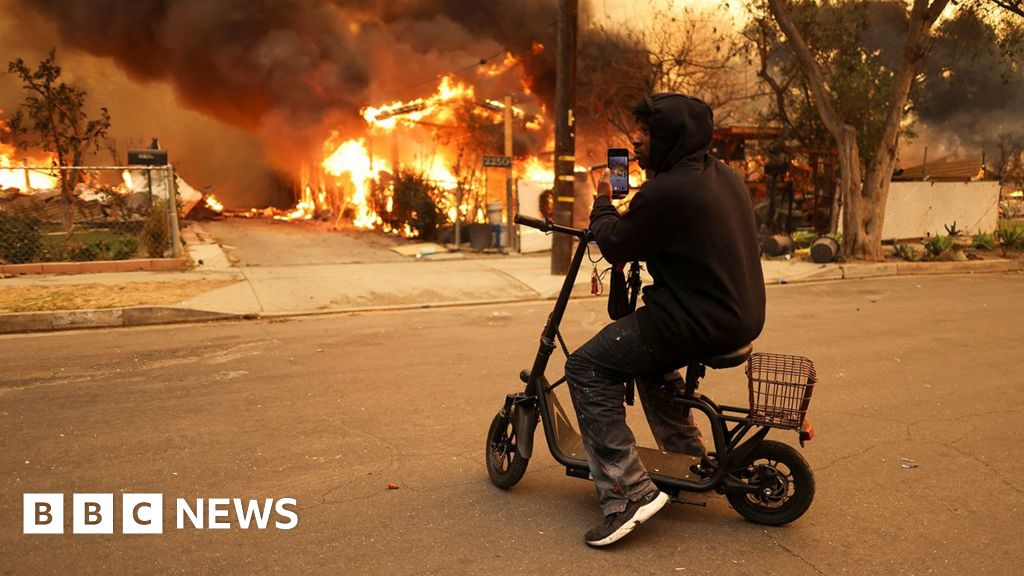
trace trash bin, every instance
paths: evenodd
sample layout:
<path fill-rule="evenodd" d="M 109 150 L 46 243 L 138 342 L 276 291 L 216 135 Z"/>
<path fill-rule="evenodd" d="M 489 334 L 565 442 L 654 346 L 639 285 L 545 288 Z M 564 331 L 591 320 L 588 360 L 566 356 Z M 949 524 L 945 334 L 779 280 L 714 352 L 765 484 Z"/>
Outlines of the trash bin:
<path fill-rule="evenodd" d="M 501 203 L 487 203 L 486 208 L 488 223 L 492 226 L 493 241 L 492 246 L 499 247 L 503 245 L 502 238 L 502 217 L 503 207 Z"/>
<path fill-rule="evenodd" d="M 791 253 L 795 248 L 792 238 L 786 235 L 773 235 L 763 240 L 762 245 L 762 249 L 763 253 L 769 256 L 780 256 Z"/>
<path fill-rule="evenodd" d="M 823 236 L 814 241 L 810 249 L 811 260 L 817 263 L 825 263 L 832 262 L 838 254 L 839 248 L 838 242 L 833 238 L 827 236 Z"/>
<path fill-rule="evenodd" d="M 489 224 L 473 223 L 468 226 L 467 229 L 471 250 L 478 252 L 491 247 L 492 235 L 492 228 Z"/>

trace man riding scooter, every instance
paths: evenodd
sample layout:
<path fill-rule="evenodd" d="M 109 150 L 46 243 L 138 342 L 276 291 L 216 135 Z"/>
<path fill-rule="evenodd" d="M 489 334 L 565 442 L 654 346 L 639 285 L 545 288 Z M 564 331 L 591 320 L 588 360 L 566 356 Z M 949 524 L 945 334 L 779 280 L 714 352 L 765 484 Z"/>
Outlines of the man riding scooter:
<path fill-rule="evenodd" d="M 765 293 L 750 195 L 739 174 L 709 153 L 714 119 L 710 107 L 697 98 L 664 92 L 647 98 L 633 110 L 639 126 L 633 139 L 635 157 L 649 177 L 630 202 L 628 212 L 621 216 L 611 202 L 612 189 L 606 177 L 599 185 L 589 227 L 603 255 L 611 264 L 644 260 L 654 283 L 643 290 L 643 307 L 611 323 L 568 357 L 565 368 L 604 522 L 585 533 L 585 542 L 592 546 L 605 546 L 616 542 L 660 510 L 670 499 L 653 484 L 638 456 L 633 435 L 625 421 L 624 382 L 637 378 L 637 389 L 654 434 L 661 449 L 700 455 L 704 449 L 691 417 L 669 403 L 682 381 L 675 369 L 692 360 L 727 353 L 754 340 L 760 333 L 765 319 Z"/>

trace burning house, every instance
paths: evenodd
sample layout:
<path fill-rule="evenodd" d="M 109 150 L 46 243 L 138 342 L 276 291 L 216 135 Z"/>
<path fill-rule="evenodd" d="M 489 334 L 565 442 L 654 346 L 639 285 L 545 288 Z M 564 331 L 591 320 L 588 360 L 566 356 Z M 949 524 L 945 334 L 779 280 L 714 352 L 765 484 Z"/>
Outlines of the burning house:
<path fill-rule="evenodd" d="M 361 109 L 363 124 L 359 130 L 334 130 L 322 146 L 323 158 L 302 164 L 297 184 L 297 202 L 292 210 L 252 209 L 237 214 L 267 216 L 279 219 L 308 219 L 320 216 L 332 219 L 337 227 L 348 221 L 357 229 L 381 229 L 410 236 L 415 232 L 407 226 L 396 230 L 385 216 L 394 209 L 395 196 L 391 183 L 403 170 L 419 174 L 431 186 L 433 199 L 447 222 L 484 220 L 485 204 L 504 201 L 504 169 L 493 175 L 482 166 L 483 155 L 499 153 L 505 122 L 513 135 L 514 177 L 550 182 L 553 177 L 550 165 L 550 139 L 543 104 L 521 83 L 508 115 L 505 102 L 478 94 L 474 85 L 446 74 L 441 78 L 433 95 Z M 493 65 L 480 64 L 476 77 L 497 78 L 519 67 L 518 59 L 507 53 L 501 63 Z"/>
<path fill-rule="evenodd" d="M 2 0 L 15 12 L 38 19 L 46 34 L 22 36 L 20 43 L 56 46 L 62 54 L 89 54 L 138 83 L 130 87 L 169 86 L 182 110 L 195 111 L 237 133 L 244 132 L 260 143 L 260 153 L 237 159 L 216 138 L 190 140 L 185 146 L 164 134 L 159 135 L 175 150 L 184 174 L 203 173 L 197 180 L 214 185 L 215 196 L 203 202 L 210 209 L 221 207 L 229 214 L 285 219 L 321 219 L 339 227 L 380 228 L 407 235 L 409 229 L 395 229 L 383 215 L 396 200 L 390 191 L 395 178 L 408 171 L 424 177 L 445 220 L 479 220 L 488 202 L 504 201 L 505 171 L 483 169 L 482 154 L 504 155 L 505 100 L 510 97 L 515 177 L 549 179 L 551 127 L 548 115 L 554 84 L 554 58 L 543 46 L 553 44 L 556 2 L 552 0 L 485 4 L 456 0 L 411 0 L 399 3 L 338 0 L 288 0 L 257 6 L 236 0 L 141 1 L 127 7 L 113 0 L 51 1 Z M 119 109 L 140 98 L 121 89 L 121 101 L 105 101 L 117 125 Z M 257 173 L 273 174 L 257 184 Z"/>

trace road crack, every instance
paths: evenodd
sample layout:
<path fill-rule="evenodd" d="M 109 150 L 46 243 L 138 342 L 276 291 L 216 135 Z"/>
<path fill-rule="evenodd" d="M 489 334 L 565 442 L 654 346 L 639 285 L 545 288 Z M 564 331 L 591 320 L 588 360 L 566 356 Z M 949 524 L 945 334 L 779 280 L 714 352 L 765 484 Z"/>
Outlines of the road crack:
<path fill-rule="evenodd" d="M 774 545 L 805 564 L 814 570 L 818 574 L 823 575 L 826 574 L 813 563 L 783 544 L 773 535 L 767 529 L 763 528 L 763 532 L 765 535 Z"/>

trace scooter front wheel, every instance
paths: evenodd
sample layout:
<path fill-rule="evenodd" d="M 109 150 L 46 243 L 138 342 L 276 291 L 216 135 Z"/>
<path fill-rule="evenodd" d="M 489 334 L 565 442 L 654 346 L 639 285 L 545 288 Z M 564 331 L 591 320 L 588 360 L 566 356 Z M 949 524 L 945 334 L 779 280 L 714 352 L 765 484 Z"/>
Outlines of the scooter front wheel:
<path fill-rule="evenodd" d="M 780 442 L 765 440 L 752 450 L 749 455 L 732 470 L 731 475 L 749 487 L 756 488 L 752 491 L 730 491 L 726 493 L 727 499 L 735 510 L 746 519 L 758 524 L 776 526 L 783 525 L 795 520 L 804 514 L 813 500 L 815 489 L 812 471 L 802 456 L 793 447 Z"/>
<path fill-rule="evenodd" d="M 529 459 L 521 457 L 516 448 L 516 435 L 510 414 L 499 413 L 494 417 L 487 434 L 486 463 L 488 474 L 492 483 L 502 489 L 508 489 L 518 483 L 525 473 Z"/>

